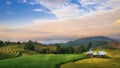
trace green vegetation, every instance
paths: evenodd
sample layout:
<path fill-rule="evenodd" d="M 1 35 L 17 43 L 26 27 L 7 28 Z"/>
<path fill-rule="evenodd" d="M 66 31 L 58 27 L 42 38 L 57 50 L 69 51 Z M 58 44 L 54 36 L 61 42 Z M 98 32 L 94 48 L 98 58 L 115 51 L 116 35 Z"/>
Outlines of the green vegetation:
<path fill-rule="evenodd" d="M 104 49 L 98 49 L 95 51 L 102 50 L 103 50 L 107 52 L 108 54 L 107 55 L 111 58 L 93 58 L 85 59 L 74 62 L 67 63 L 62 65 L 61 68 L 119 68 L 120 66 L 120 50 L 116 50 Z"/>
<path fill-rule="evenodd" d="M 12 59 L 0 60 L 0 68 L 59 68 L 59 64 L 64 63 L 71 61 L 78 60 L 78 59 L 82 59 L 85 57 L 83 55 L 79 54 L 42 54 L 38 55 L 29 56 L 14 58 Z"/>
<path fill-rule="evenodd" d="M 25 45 L 24 49 L 31 50 L 35 50 L 35 46 L 33 42 L 30 40 L 25 44 Z"/>
<path fill-rule="evenodd" d="M 4 46 L 4 42 L 0 40 L 0 47 L 3 46 Z"/>
<path fill-rule="evenodd" d="M 24 51 L 22 54 L 22 56 L 26 56 L 35 55 L 40 54 L 38 52 L 34 51 Z"/>

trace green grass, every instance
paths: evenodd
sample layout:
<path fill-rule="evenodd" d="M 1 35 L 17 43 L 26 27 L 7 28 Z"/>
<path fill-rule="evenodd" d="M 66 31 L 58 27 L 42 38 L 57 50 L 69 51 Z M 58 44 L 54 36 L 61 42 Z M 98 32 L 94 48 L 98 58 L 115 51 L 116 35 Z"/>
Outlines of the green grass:
<path fill-rule="evenodd" d="M 39 54 L 39 55 L 25 56 L 11 59 L 1 60 L 0 61 L 0 68 L 56 68 L 56 65 L 70 61 L 73 61 L 78 59 L 82 59 L 85 57 L 83 55 L 77 54 Z"/>
<path fill-rule="evenodd" d="M 103 50 L 107 52 L 108 54 L 107 55 L 111 58 L 93 58 L 85 59 L 74 62 L 72 62 L 61 65 L 61 68 L 120 68 L 120 50 L 116 50 L 104 49 L 99 49 L 95 51 L 102 50 Z"/>
<path fill-rule="evenodd" d="M 38 52 L 34 51 L 24 51 L 22 54 L 22 56 L 26 56 L 35 55 L 40 54 Z"/>

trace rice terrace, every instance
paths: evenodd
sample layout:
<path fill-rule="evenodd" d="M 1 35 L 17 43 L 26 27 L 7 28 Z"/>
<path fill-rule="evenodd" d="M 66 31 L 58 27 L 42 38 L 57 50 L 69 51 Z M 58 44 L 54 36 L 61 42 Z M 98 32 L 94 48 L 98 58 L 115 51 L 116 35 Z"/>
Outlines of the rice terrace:
<path fill-rule="evenodd" d="M 0 68 L 120 68 L 120 1 L 118 0 L 0 0 Z"/>

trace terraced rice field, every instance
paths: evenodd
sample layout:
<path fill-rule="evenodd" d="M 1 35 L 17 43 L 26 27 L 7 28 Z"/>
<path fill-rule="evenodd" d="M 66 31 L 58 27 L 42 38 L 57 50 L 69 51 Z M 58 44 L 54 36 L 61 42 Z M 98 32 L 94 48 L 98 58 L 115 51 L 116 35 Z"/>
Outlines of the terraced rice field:
<path fill-rule="evenodd" d="M 0 59 L 4 59 L 13 58 L 19 56 L 20 52 L 23 51 L 24 51 L 24 49 L 19 47 L 18 45 L 13 45 L 15 46 L 10 46 L 0 47 Z"/>

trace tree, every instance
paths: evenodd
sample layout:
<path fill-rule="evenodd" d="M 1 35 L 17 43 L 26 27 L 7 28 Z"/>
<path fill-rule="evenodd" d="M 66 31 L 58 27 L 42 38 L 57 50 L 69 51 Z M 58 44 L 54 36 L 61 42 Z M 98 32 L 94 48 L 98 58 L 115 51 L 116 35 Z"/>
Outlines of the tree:
<path fill-rule="evenodd" d="M 75 53 L 82 53 L 88 50 L 88 48 L 82 45 L 78 47 L 77 48 L 77 52 Z"/>
<path fill-rule="evenodd" d="M 4 42 L 0 40 L 0 47 L 3 46 L 4 46 Z"/>
<path fill-rule="evenodd" d="M 17 43 L 18 45 L 22 43 L 20 42 L 19 40 Z"/>
<path fill-rule="evenodd" d="M 88 46 L 88 50 L 90 50 L 92 46 L 92 42 L 90 42 Z"/>
<path fill-rule="evenodd" d="M 66 47 L 65 49 L 65 53 L 69 54 L 73 54 L 75 52 L 74 48 L 70 46 L 71 47 Z"/>
<path fill-rule="evenodd" d="M 35 48 L 34 44 L 30 39 L 25 45 L 24 49 L 31 50 L 35 50 Z"/>

